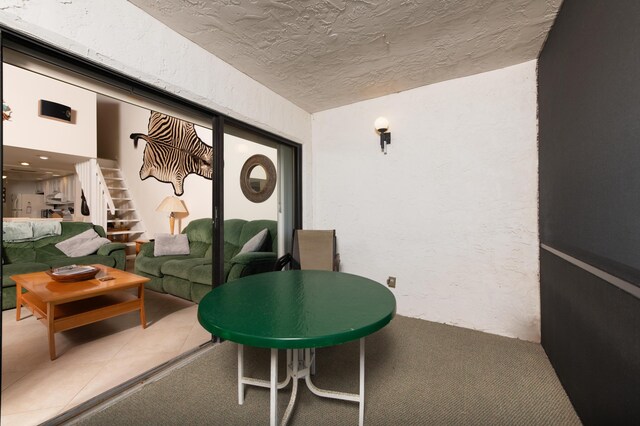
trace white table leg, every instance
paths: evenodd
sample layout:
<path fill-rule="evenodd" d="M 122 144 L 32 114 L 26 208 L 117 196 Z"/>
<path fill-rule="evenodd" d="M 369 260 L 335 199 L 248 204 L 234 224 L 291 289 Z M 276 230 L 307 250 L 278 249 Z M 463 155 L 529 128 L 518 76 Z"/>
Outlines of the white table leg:
<path fill-rule="evenodd" d="M 359 403 L 359 425 L 363 426 L 364 422 L 365 380 L 365 339 L 361 337 L 360 342 L 359 371 L 359 393 L 355 394 L 321 389 L 315 386 L 311 379 L 315 358 L 315 351 L 310 348 L 302 349 L 287 349 L 287 377 L 282 383 L 278 383 L 278 349 L 271 349 L 271 360 L 270 381 L 265 380 L 243 377 L 243 346 L 238 344 L 238 377 L 239 401 L 241 405 L 244 398 L 244 386 L 249 385 L 264 387 L 270 389 L 270 425 L 277 426 L 278 422 L 277 391 L 287 386 L 289 381 L 293 380 L 292 394 L 282 420 L 282 426 L 286 425 L 292 414 L 297 398 L 298 379 L 304 379 L 310 391 L 317 396 Z"/>
<path fill-rule="evenodd" d="M 271 365 L 270 398 L 270 426 L 277 426 L 278 422 L 277 392 L 278 390 L 278 349 L 271 348 Z"/>
<path fill-rule="evenodd" d="M 244 374 L 243 367 L 244 366 L 243 361 L 243 345 L 238 343 L 237 353 L 238 351 L 238 401 L 239 405 L 243 405 L 244 399 L 244 387 L 243 378 Z"/>
<path fill-rule="evenodd" d="M 297 349 L 289 350 L 287 351 L 292 353 L 291 374 L 293 378 L 293 382 L 290 400 L 288 405 L 283 415 L 281 426 L 286 426 L 288 423 L 292 414 L 297 398 L 298 382 L 300 355 L 303 350 Z"/>
<path fill-rule="evenodd" d="M 364 422 L 364 415 L 365 393 L 365 338 L 360 338 L 360 373 L 359 404 L 359 425 L 363 426 Z"/>

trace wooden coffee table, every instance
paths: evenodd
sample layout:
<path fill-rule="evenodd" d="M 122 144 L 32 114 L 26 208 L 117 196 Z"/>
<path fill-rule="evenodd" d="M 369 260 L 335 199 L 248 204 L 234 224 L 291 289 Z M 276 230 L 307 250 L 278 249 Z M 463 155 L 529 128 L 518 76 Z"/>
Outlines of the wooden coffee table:
<path fill-rule="evenodd" d="M 138 310 L 142 327 L 146 328 L 144 304 L 144 284 L 150 279 L 102 265 L 92 265 L 102 270 L 94 279 L 69 283 L 56 282 L 44 272 L 39 272 L 15 275 L 11 277 L 16 283 L 16 321 L 21 320 L 21 306 L 29 308 L 37 319 L 47 326 L 50 356 L 53 361 L 56 357 L 54 333 L 59 332 Z M 125 290 L 137 287 L 137 296 Z M 109 275 L 114 279 L 103 281 L 99 279 Z M 23 288 L 29 292 L 23 294 Z"/>

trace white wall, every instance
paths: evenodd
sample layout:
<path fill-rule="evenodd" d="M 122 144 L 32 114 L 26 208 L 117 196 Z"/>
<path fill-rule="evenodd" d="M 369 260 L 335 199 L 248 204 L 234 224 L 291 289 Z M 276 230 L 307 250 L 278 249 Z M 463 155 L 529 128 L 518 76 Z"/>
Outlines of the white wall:
<path fill-rule="evenodd" d="M 96 157 L 96 97 L 95 93 L 3 63 L 3 99 L 12 109 L 11 119 L 3 122 L 3 144 L 43 151 L 52 151 L 79 156 Z M 39 103 L 41 99 L 47 100 L 69 106 L 72 110 L 72 122 L 65 122 L 39 116 Z"/>
<path fill-rule="evenodd" d="M 538 275 L 536 61 L 530 61 L 516 66 L 419 88 L 314 114 L 312 131 L 313 181 L 313 227 L 317 229 L 336 229 L 343 270 L 384 282 L 388 276 L 396 276 L 398 313 L 411 316 L 539 342 L 539 279 Z M 379 139 L 373 128 L 374 119 L 381 115 L 389 118 L 392 141 L 386 156 L 380 152 Z"/>

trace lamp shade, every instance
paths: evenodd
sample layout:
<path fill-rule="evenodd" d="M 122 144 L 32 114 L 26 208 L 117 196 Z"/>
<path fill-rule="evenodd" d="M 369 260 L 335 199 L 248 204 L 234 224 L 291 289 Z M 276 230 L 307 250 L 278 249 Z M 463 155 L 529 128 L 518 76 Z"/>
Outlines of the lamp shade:
<path fill-rule="evenodd" d="M 168 196 L 163 200 L 157 208 L 156 211 L 162 212 L 177 213 L 186 213 L 187 211 L 182 201 L 177 198 L 172 196 Z"/>
<path fill-rule="evenodd" d="M 389 128 L 389 121 L 384 117 L 378 117 L 375 121 L 374 126 L 377 131 L 381 133 L 386 132 Z"/>

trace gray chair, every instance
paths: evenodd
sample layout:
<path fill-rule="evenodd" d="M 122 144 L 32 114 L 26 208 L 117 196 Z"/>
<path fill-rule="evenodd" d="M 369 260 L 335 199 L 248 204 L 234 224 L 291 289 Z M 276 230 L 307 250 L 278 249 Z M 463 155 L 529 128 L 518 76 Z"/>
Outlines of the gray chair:
<path fill-rule="evenodd" d="M 289 263 L 290 269 L 303 270 L 314 270 L 339 271 L 340 256 L 337 252 L 337 247 L 335 230 L 294 230 L 292 245 L 292 252 L 280 257 L 276 263 L 274 270 L 281 270 Z"/>

